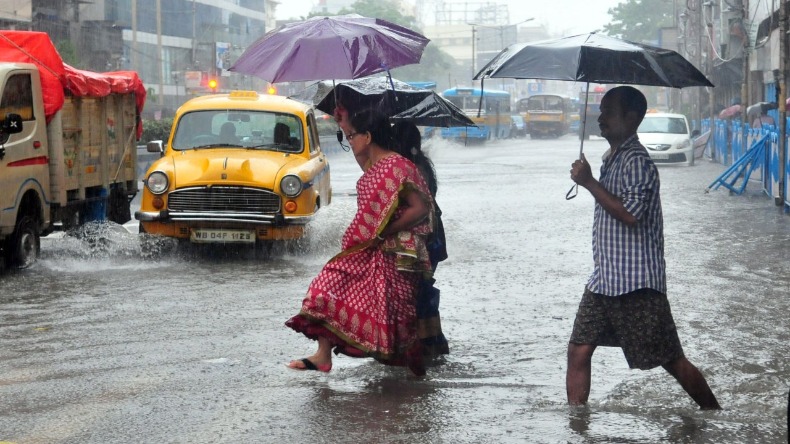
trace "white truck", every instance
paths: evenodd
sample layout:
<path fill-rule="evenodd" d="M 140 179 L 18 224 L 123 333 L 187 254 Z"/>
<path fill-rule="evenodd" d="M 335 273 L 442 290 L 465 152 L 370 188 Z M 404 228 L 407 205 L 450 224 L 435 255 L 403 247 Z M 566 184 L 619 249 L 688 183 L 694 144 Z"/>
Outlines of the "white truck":
<path fill-rule="evenodd" d="M 63 63 L 46 34 L 21 31 L 0 31 L 0 250 L 6 267 L 24 268 L 35 262 L 40 250 L 40 236 L 48 234 L 57 226 L 68 228 L 90 221 L 108 219 L 121 224 L 130 220 L 129 202 L 137 192 L 136 142 L 140 133 L 140 114 L 146 91 L 135 74 L 126 72 L 101 74 L 77 70 Z"/>

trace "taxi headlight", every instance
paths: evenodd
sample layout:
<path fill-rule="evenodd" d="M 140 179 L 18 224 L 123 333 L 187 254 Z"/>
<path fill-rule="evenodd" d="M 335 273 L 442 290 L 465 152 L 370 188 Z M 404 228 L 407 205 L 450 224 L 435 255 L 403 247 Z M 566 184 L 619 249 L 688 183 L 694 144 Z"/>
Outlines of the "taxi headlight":
<path fill-rule="evenodd" d="M 690 140 L 683 140 L 677 147 L 677 149 L 685 149 L 692 145 Z"/>
<path fill-rule="evenodd" d="M 280 187 L 282 191 L 285 196 L 290 197 L 296 197 L 301 193 L 303 186 L 301 179 L 297 176 L 293 175 L 286 175 L 281 181 Z"/>
<path fill-rule="evenodd" d="M 160 171 L 155 171 L 149 175 L 146 184 L 147 187 L 152 193 L 157 195 L 162 194 L 168 189 L 169 182 L 168 178 L 166 174 Z"/>

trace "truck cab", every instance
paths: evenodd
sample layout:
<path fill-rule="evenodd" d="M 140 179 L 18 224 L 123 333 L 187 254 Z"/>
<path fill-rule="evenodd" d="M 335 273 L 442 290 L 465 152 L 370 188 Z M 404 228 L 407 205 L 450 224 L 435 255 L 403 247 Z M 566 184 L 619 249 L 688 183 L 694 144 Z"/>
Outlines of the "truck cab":
<path fill-rule="evenodd" d="M 126 71 L 98 73 L 79 70 L 64 63 L 47 33 L 31 31 L 0 30 L 0 159 L 0 245 L 2 265 L 23 269 L 33 263 L 39 254 L 39 237 L 58 227 L 66 229 L 86 222 L 109 220 L 119 224 L 130 220 L 130 201 L 137 192 L 136 155 L 135 142 L 142 133 L 141 114 L 146 94 L 145 88 L 137 73 Z"/>
<path fill-rule="evenodd" d="M 0 65 L 0 122 L 0 187 L 3 191 L 0 195 L 0 237 L 6 263 L 24 267 L 35 261 L 39 251 L 39 234 L 49 226 L 50 210 L 48 206 L 50 185 L 47 132 L 43 106 L 42 93 L 38 69 L 32 64 L 13 63 Z"/>

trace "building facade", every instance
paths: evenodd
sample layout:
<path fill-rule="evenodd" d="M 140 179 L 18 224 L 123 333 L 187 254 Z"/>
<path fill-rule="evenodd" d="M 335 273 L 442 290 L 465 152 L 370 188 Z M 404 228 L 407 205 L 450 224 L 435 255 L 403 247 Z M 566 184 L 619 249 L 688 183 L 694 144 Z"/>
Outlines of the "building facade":
<path fill-rule="evenodd" d="M 36 30 L 48 33 L 66 62 L 78 68 L 99 72 L 127 70 L 137 71 L 149 92 L 145 111 L 165 115 L 171 113 L 188 97 L 209 92 L 208 79 L 216 79 L 218 91 L 239 88 L 266 88 L 263 81 L 229 73 L 227 69 L 246 47 L 264 34 L 273 22 L 273 12 L 279 2 L 252 0 L 100 0 L 93 3 L 52 0 L 0 0 L 0 24 L 6 29 Z"/>

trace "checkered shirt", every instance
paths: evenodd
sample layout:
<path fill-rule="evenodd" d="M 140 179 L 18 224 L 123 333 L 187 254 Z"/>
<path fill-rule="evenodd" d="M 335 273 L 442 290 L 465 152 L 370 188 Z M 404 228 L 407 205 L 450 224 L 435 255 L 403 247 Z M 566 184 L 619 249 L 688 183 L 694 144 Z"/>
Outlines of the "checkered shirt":
<path fill-rule="evenodd" d="M 592 245 L 594 260 L 594 270 L 587 285 L 592 292 L 612 296 L 624 294 L 643 288 L 650 288 L 666 294 L 666 282 L 662 209 L 660 199 L 660 182 L 657 168 L 637 136 L 633 135 L 612 153 L 608 151 L 604 156 L 599 181 L 606 190 L 619 197 L 627 211 L 637 219 L 636 225 L 629 226 L 617 220 L 596 202 L 592 236 Z"/>

